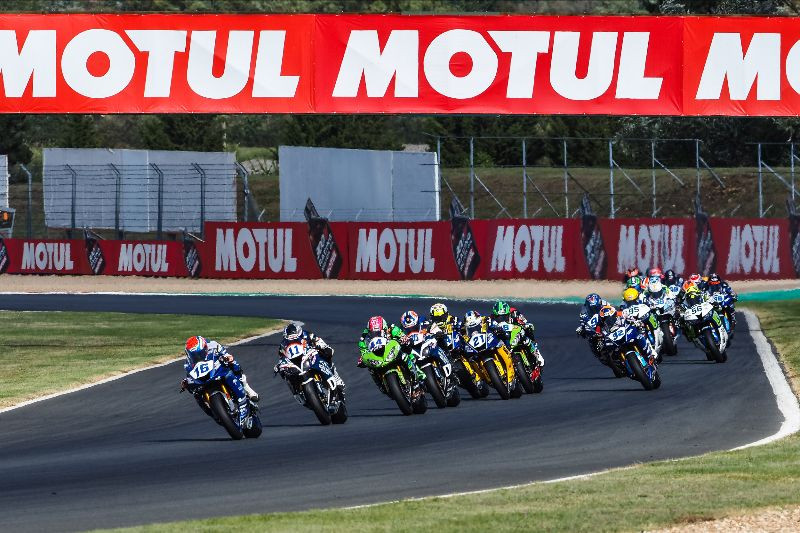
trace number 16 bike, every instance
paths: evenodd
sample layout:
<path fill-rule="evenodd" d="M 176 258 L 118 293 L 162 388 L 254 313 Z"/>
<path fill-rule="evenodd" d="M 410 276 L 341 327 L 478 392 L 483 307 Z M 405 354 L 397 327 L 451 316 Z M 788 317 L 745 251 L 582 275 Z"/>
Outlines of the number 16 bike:
<path fill-rule="evenodd" d="M 245 405 L 241 406 L 230 390 L 226 380 L 231 370 L 218 359 L 211 361 L 201 361 L 196 364 L 189 373 L 189 377 L 201 384 L 191 392 L 199 406 L 220 425 L 223 426 L 232 439 L 239 440 L 244 437 L 251 438 L 258 438 L 262 432 L 262 426 L 258 413 L 258 406 L 248 398 Z M 243 420 L 239 413 L 242 407 L 246 408 L 248 412 Z"/>
<path fill-rule="evenodd" d="M 319 421 L 322 425 L 339 424 L 345 423 L 348 417 L 345 395 L 345 384 L 338 374 L 326 360 L 322 358 L 317 349 L 308 346 L 303 342 L 296 342 L 288 345 L 276 366 L 276 371 L 286 382 L 292 394 L 299 403 L 313 411 Z"/>

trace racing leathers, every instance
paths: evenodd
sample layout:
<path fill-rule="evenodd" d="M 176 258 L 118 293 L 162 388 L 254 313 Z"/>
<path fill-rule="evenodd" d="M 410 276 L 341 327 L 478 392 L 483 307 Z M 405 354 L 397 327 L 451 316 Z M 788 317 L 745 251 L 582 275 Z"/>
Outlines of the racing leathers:
<path fill-rule="evenodd" d="M 234 395 L 239 406 L 240 423 L 244 423 L 250 413 L 248 399 L 256 402 L 259 398 L 257 393 L 248 385 L 246 376 L 243 372 L 240 365 L 231 354 L 227 352 L 226 347 L 215 341 L 207 340 L 207 350 L 204 361 L 213 363 L 217 360 L 229 370 L 223 379 L 230 393 Z M 197 402 L 209 416 L 213 416 L 204 403 L 195 393 L 204 383 L 192 378 L 189 374 L 196 365 L 187 359 L 184 366 L 187 376 L 181 383 L 181 390 L 187 390 L 193 394 Z"/>
<path fill-rule="evenodd" d="M 602 323 L 600 330 L 604 343 L 604 347 L 614 346 L 613 342 L 608 341 L 610 332 L 620 327 L 629 326 L 636 330 L 636 334 L 635 343 L 641 353 L 654 360 L 657 358 L 657 354 L 644 331 L 644 325 L 638 320 L 627 317 L 618 311 L 611 322 L 607 320 Z"/>
<path fill-rule="evenodd" d="M 610 305 L 606 300 L 601 299 L 599 304 L 591 308 L 586 305 L 583 306 L 579 316 L 579 324 L 576 330 L 576 334 L 584 338 L 589 342 L 591 350 L 596 357 L 601 357 L 602 351 L 602 338 L 600 328 L 600 321 L 599 312 L 600 308 Z"/>
<path fill-rule="evenodd" d="M 362 356 L 370 351 L 368 347 L 371 339 L 379 335 L 387 339 L 392 339 L 397 341 L 405 348 L 403 340 L 406 335 L 404 331 L 399 327 L 393 324 L 387 324 L 378 332 L 372 331 L 368 328 L 364 329 L 358 342 L 359 356 L 357 366 L 363 368 L 367 366 L 363 364 Z M 404 349 L 403 352 L 404 359 L 411 375 L 420 383 L 424 382 L 425 378 L 425 374 L 416 364 L 416 358 L 414 354 Z M 371 368 L 367 368 L 376 384 L 383 391 L 383 387 L 381 377 L 376 375 Z"/>
<path fill-rule="evenodd" d="M 319 355 L 330 367 L 332 373 L 335 378 L 339 378 L 338 372 L 332 359 L 335 350 L 321 338 L 312 332 L 302 329 L 299 336 L 290 339 L 284 338 L 278 348 L 278 354 L 279 360 L 274 368 L 274 372 L 284 378 L 283 372 L 281 368 L 281 360 L 289 358 L 286 349 L 291 345 L 295 343 L 301 343 L 306 349 L 306 347 L 315 349 Z"/>
<path fill-rule="evenodd" d="M 528 321 L 522 313 L 514 307 L 510 307 L 508 315 L 498 315 L 493 313 L 491 318 L 495 325 L 504 322 L 521 327 L 523 332 L 523 336 L 522 341 L 528 350 L 529 353 L 537 359 L 538 366 L 542 367 L 545 365 L 545 361 L 539 350 L 535 348 L 536 342 L 534 324 Z M 510 336 L 506 331 L 500 328 L 500 336 L 509 346 Z"/>

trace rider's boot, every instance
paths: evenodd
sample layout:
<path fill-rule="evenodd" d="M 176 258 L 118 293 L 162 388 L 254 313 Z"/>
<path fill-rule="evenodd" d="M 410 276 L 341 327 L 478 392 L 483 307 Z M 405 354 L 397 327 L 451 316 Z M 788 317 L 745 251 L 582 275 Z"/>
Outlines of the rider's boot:
<path fill-rule="evenodd" d="M 259 396 L 254 389 L 251 388 L 247 382 L 246 374 L 242 374 L 240 380 L 247 395 L 250 400 L 254 402 L 259 402 Z"/>

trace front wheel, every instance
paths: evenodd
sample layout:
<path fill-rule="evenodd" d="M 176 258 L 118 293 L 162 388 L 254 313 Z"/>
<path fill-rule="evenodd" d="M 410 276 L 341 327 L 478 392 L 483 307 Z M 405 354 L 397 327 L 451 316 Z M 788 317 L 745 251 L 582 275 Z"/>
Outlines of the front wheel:
<path fill-rule="evenodd" d="M 653 390 L 653 383 L 648 378 L 636 353 L 630 353 L 626 355 L 626 359 L 631 368 L 636 380 L 640 382 L 645 390 Z"/>
<path fill-rule="evenodd" d="M 314 413 L 322 425 L 331 425 L 331 417 L 326 408 L 320 399 L 315 381 L 311 380 L 304 384 L 303 387 L 304 395 L 308 406 Z"/>
<path fill-rule="evenodd" d="M 410 402 L 404 393 L 398 377 L 394 371 L 386 375 L 385 379 L 390 396 L 394 399 L 401 411 L 405 415 L 410 415 L 414 412 Z"/>
<path fill-rule="evenodd" d="M 515 363 L 515 372 L 516 372 L 518 381 L 521 385 L 525 392 L 529 394 L 534 392 L 534 385 L 531 379 L 530 375 L 520 357 Z"/>
<path fill-rule="evenodd" d="M 723 363 L 726 359 L 724 355 L 720 352 L 713 335 L 710 329 L 706 329 L 704 332 L 705 340 L 706 341 L 705 346 L 709 360 L 712 360 L 718 363 Z"/>
<path fill-rule="evenodd" d="M 447 406 L 447 402 L 443 393 L 436 379 L 432 365 L 428 365 L 423 370 L 426 376 L 425 383 L 427 391 L 433 399 L 438 408 L 443 408 Z"/>
<path fill-rule="evenodd" d="M 487 373 L 493 386 L 503 400 L 507 400 L 511 397 L 506 383 L 501 378 L 494 360 L 488 360 L 484 362 Z"/>
<path fill-rule="evenodd" d="M 447 407 L 455 407 L 459 405 L 461 400 L 459 389 L 457 387 L 453 386 L 450 394 L 447 399 Z"/>
<path fill-rule="evenodd" d="M 337 411 L 331 416 L 331 420 L 333 424 L 343 424 L 347 421 L 348 415 L 346 404 L 344 400 L 342 400 Z"/>
<path fill-rule="evenodd" d="M 228 410 L 226 402 L 220 393 L 213 393 L 210 398 L 211 409 L 219 423 L 225 428 L 231 438 L 235 440 L 241 440 L 244 436 L 242 431 L 233 420 Z"/>
<path fill-rule="evenodd" d="M 673 356 L 677 355 L 677 346 L 674 338 L 671 332 L 668 322 L 661 324 L 661 328 L 663 333 L 663 344 L 662 348 L 664 353 L 669 356 Z"/>
<path fill-rule="evenodd" d="M 256 415 L 251 415 L 251 425 L 249 428 L 245 428 L 243 432 L 246 438 L 258 438 L 262 433 L 262 424 L 259 417 Z"/>

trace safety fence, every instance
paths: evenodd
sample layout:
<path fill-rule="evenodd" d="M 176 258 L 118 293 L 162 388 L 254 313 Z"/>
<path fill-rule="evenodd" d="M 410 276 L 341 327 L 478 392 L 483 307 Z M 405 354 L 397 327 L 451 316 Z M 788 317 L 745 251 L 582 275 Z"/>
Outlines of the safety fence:
<path fill-rule="evenodd" d="M 800 216 L 792 215 L 788 219 L 686 218 L 660 219 L 599 219 L 591 215 L 576 219 L 519 219 L 473 220 L 458 216 L 446 222 L 392 223 L 328 222 L 324 219 L 311 219 L 309 223 L 206 223 L 206 240 L 188 239 L 180 241 L 48 240 L 0 239 L 0 272 L 15 274 L 96 274 L 255 279 L 315 279 L 324 278 L 376 280 L 427 279 L 453 280 L 470 279 L 619 279 L 633 265 L 642 270 L 655 266 L 680 272 L 716 272 L 728 279 L 775 279 L 800 277 Z"/>

